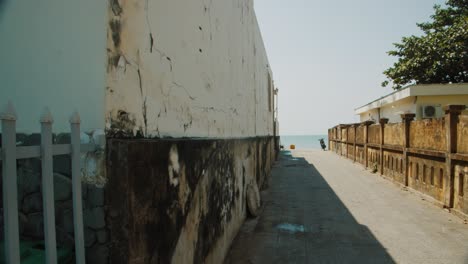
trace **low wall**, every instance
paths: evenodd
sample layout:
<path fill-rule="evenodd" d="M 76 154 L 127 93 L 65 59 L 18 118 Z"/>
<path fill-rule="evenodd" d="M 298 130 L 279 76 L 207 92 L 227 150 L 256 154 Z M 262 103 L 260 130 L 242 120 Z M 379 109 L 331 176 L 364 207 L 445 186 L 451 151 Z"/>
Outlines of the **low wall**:
<path fill-rule="evenodd" d="M 403 146 L 404 142 L 403 140 L 404 140 L 403 136 L 404 136 L 402 123 L 395 123 L 393 124 L 386 124 L 384 130 L 385 128 L 384 134 L 385 138 L 384 139 L 385 144 L 391 145 L 402 146 Z"/>
<path fill-rule="evenodd" d="M 383 175 L 384 175 L 397 182 L 401 184 L 405 184 L 405 180 L 403 170 L 403 157 L 402 153 L 398 152 L 390 151 L 384 151 L 384 158 Z"/>
<path fill-rule="evenodd" d="M 464 116 L 460 116 L 458 124 L 457 133 L 457 152 L 460 153 L 464 154 L 468 154 L 468 140 L 466 140 L 468 137 L 468 115 L 462 115 Z"/>
<path fill-rule="evenodd" d="M 418 121 L 413 121 L 415 114 L 403 114 L 401 123 L 388 124 L 388 119 L 381 119 L 378 124 L 367 122 L 352 124 L 339 125 L 329 130 L 329 148 L 339 155 L 344 156 L 401 185 L 406 186 L 431 198 L 433 202 L 441 206 L 449 208 L 458 215 L 468 218 L 468 116 L 461 114 L 465 106 L 448 106 L 445 117 L 438 119 L 430 119 Z"/>
<path fill-rule="evenodd" d="M 414 121 L 410 123 L 410 147 L 424 149 L 442 151 L 447 151 L 446 135 L 445 120 L 443 119 L 425 119 L 427 120 Z"/>
<path fill-rule="evenodd" d="M 109 139 L 107 143 L 108 150 L 107 159 L 108 185 L 106 185 L 107 223 L 110 237 L 109 254 L 109 263 L 221 263 L 246 216 L 246 189 L 249 184 L 265 185 L 276 154 L 274 137 L 262 137 L 243 139 L 140 139 Z"/>
<path fill-rule="evenodd" d="M 368 129 L 368 142 L 371 143 L 375 144 L 379 144 L 381 140 L 381 136 L 380 125 L 376 124 L 377 125 L 370 125 Z"/>
<path fill-rule="evenodd" d="M 444 175 L 446 174 L 445 161 L 442 159 L 432 159 L 425 157 L 409 156 L 408 179 L 408 186 L 420 192 L 428 195 L 438 201 L 442 203 L 444 202 L 444 193 L 448 187 L 444 179 Z"/>
<path fill-rule="evenodd" d="M 360 164 L 364 165 L 366 164 L 365 161 L 365 156 L 364 152 L 365 150 L 363 146 L 357 145 L 356 148 L 356 159 L 355 157 L 356 162 L 360 163 Z"/>
<path fill-rule="evenodd" d="M 468 196 L 467 192 L 468 176 L 468 164 L 464 163 L 464 164 L 460 163 L 456 165 L 455 164 L 454 183 L 454 208 L 459 211 L 462 211 L 468 207 Z"/>

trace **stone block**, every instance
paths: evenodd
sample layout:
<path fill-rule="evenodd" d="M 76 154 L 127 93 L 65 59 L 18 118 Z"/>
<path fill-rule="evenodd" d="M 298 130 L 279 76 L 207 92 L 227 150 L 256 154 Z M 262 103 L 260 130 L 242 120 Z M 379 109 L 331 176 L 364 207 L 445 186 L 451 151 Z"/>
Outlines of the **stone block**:
<path fill-rule="evenodd" d="M 101 229 L 103 230 L 100 230 L 96 232 L 97 240 L 98 242 L 102 244 L 107 242 L 108 240 L 108 233 L 105 229 Z"/>
<path fill-rule="evenodd" d="M 71 160 L 70 155 L 59 155 L 53 157 L 53 170 L 55 173 L 59 173 L 64 175 L 68 177 L 69 178 L 71 178 Z"/>
<path fill-rule="evenodd" d="M 57 216 L 56 218 L 58 218 L 57 221 L 56 225 L 60 227 L 66 232 L 69 234 L 73 234 L 74 232 L 73 212 L 73 210 L 71 209 L 66 209 L 58 215 Z"/>
<path fill-rule="evenodd" d="M 73 235 L 74 231 L 73 220 L 73 205 L 72 200 L 66 200 L 64 201 L 56 201 L 55 204 L 55 212 L 56 226 L 60 228 L 66 233 L 72 235 Z"/>
<path fill-rule="evenodd" d="M 65 228 L 66 224 L 64 223 L 67 221 L 73 221 L 73 204 L 72 200 L 68 200 L 64 201 L 56 201 L 55 204 L 55 223 L 56 225 L 62 227 L 60 228 Z M 70 212 L 71 216 L 66 216 L 67 212 Z M 72 226 L 73 222 L 69 224 Z"/>
<path fill-rule="evenodd" d="M 88 185 L 88 191 L 87 198 L 87 202 L 90 208 L 102 206 L 104 205 L 104 188 L 99 187 L 92 185 Z"/>
<path fill-rule="evenodd" d="M 21 166 L 17 171 L 18 175 L 18 185 L 21 186 L 22 191 L 24 194 L 28 194 L 32 193 L 39 192 L 41 187 L 41 183 L 40 166 L 38 171 L 37 172 L 29 169 L 27 169 Z"/>
<path fill-rule="evenodd" d="M 36 213 L 32 213 L 27 215 L 26 218 L 27 218 L 25 223 L 24 224 L 24 234 L 30 237 L 34 238 L 38 238 L 42 239 L 44 235 L 43 212 L 38 212 Z"/>
<path fill-rule="evenodd" d="M 88 189 L 88 184 L 82 182 L 82 187 L 81 185 L 82 193 L 82 199 L 87 199 Z"/>
<path fill-rule="evenodd" d="M 105 215 L 104 211 L 102 207 L 98 207 L 94 208 L 90 208 L 85 210 L 84 213 L 84 222 L 85 226 L 95 229 L 99 229 L 105 227 Z"/>
<path fill-rule="evenodd" d="M 88 249 L 87 250 L 86 259 L 86 263 L 91 264 L 104 264 L 109 262 L 109 250 L 107 246 L 99 244 L 95 244 L 94 246 Z"/>
<path fill-rule="evenodd" d="M 19 212 L 19 230 L 20 234 L 22 234 L 24 233 L 24 229 L 26 225 L 28 219 L 27 218 L 25 214 L 21 212 Z M 2 221 L 1 223 L 2 227 L 2 231 L 3 229 L 3 210 L 1 210 L 2 212 Z M 3 237 L 3 231 L 2 233 L 2 239 Z"/>
<path fill-rule="evenodd" d="M 22 212 L 26 214 L 38 212 L 42 212 L 43 210 L 42 198 L 42 194 L 38 192 L 30 194 L 24 197 L 21 208 Z"/>
<path fill-rule="evenodd" d="M 96 239 L 96 232 L 89 228 L 84 228 L 84 232 L 85 246 L 86 248 L 90 247 L 95 243 Z"/>
<path fill-rule="evenodd" d="M 56 233 L 57 245 L 71 247 L 75 246 L 74 245 L 74 237 L 71 235 L 65 230 L 58 226 L 56 226 Z"/>
<path fill-rule="evenodd" d="M 22 185 L 18 183 L 17 186 L 17 202 L 19 210 L 21 210 L 22 205 L 24 197 L 24 196 L 28 195 L 24 192 Z M 2 181 L 1 179 L 0 182 L 0 190 L 3 190 Z M 0 198 L 0 204 L 3 204 L 3 198 L 4 197 Z M 2 175 L 0 172 L 0 177 L 2 177 Z M 1 171 L 1 167 L 0 165 L 0 169 Z M 18 181 L 19 183 L 19 180 Z"/>
<path fill-rule="evenodd" d="M 41 163 L 41 159 L 39 158 L 30 158 L 28 159 L 24 159 L 18 160 L 18 164 L 20 168 L 21 167 L 32 171 L 36 173 L 41 173 L 42 164 Z"/>
<path fill-rule="evenodd" d="M 60 201 L 67 200 L 71 198 L 72 188 L 72 184 L 71 179 L 63 175 L 58 173 L 54 173 L 54 197 L 56 201 Z"/>

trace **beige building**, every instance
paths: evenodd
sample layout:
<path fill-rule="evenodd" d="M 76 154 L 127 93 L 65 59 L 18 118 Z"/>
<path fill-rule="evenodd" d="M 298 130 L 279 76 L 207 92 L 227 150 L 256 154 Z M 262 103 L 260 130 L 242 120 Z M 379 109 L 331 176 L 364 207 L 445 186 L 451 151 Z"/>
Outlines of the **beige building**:
<path fill-rule="evenodd" d="M 360 122 L 371 120 L 377 121 L 381 118 L 388 118 L 390 123 L 401 122 L 400 115 L 404 113 L 416 113 L 416 120 L 428 118 L 438 118 L 444 116 L 443 107 L 446 105 L 468 105 L 468 84 L 431 84 L 427 85 L 411 85 L 375 100 L 367 104 L 355 109 L 355 114 L 360 115 Z"/>

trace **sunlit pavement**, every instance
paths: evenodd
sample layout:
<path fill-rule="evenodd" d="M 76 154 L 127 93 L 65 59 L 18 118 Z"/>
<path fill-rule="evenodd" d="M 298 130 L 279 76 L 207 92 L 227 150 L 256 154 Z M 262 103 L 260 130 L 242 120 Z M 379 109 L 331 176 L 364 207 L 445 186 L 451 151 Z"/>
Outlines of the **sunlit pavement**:
<path fill-rule="evenodd" d="M 274 167 L 268 190 L 262 194 L 263 202 L 263 211 L 259 218 L 247 220 L 233 244 L 225 263 L 468 263 L 468 225 L 462 220 L 446 211 L 431 204 L 415 194 L 407 191 L 351 162 L 332 153 L 318 151 L 301 151 L 283 152 L 279 161 Z"/>

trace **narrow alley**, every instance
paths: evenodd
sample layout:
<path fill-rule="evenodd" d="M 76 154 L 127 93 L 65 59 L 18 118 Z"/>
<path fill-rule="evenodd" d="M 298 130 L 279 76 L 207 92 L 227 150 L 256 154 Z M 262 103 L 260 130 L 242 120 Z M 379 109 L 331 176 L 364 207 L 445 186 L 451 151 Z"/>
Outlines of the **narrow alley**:
<path fill-rule="evenodd" d="M 394 184 L 376 174 L 372 174 L 360 166 L 330 152 L 316 151 L 283 151 L 273 170 L 268 189 L 262 193 L 263 211 L 258 218 L 246 221 L 234 242 L 224 263 L 395 263 L 468 263 L 468 226 L 465 221 L 430 203 L 420 196 Z"/>

